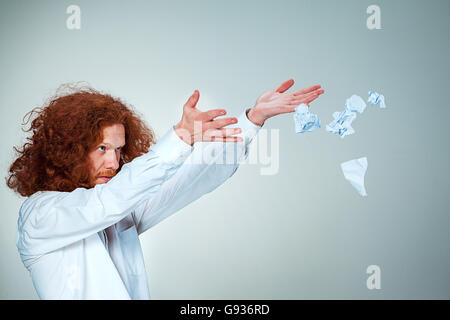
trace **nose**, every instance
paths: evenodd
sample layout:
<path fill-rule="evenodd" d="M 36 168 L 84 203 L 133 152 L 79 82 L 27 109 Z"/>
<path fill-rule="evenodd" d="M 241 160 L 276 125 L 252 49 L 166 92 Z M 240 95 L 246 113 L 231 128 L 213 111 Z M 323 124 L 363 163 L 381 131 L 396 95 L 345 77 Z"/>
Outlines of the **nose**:
<path fill-rule="evenodd" d="M 105 161 L 105 165 L 107 169 L 111 169 L 116 170 L 119 168 L 119 158 L 113 150 L 110 150 L 113 152 L 109 152 L 106 156 L 107 158 Z"/>

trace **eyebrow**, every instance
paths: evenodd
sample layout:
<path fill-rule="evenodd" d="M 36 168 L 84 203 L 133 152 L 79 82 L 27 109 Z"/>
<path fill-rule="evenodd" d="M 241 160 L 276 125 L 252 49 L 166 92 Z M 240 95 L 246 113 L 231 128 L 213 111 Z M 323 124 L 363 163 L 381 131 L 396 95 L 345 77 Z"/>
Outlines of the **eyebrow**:
<path fill-rule="evenodd" d="M 112 145 L 111 144 L 106 142 L 103 142 L 99 144 L 99 146 L 102 145 L 106 145 L 111 147 Z M 120 147 L 124 147 L 126 143 L 122 144 L 124 145 L 118 146 Z"/>

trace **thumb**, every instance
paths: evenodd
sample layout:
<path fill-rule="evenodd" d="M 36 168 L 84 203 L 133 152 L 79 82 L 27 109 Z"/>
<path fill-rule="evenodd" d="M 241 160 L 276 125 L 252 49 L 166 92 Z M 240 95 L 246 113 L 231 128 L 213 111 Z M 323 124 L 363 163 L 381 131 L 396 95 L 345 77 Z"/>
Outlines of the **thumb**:
<path fill-rule="evenodd" d="M 195 90 L 193 94 L 192 94 L 188 100 L 185 105 L 187 107 L 194 108 L 196 105 L 199 99 L 199 91 L 197 90 Z"/>
<path fill-rule="evenodd" d="M 283 93 L 284 92 L 288 89 L 294 84 L 294 80 L 293 79 L 289 79 L 280 85 L 275 91 L 279 93 Z"/>

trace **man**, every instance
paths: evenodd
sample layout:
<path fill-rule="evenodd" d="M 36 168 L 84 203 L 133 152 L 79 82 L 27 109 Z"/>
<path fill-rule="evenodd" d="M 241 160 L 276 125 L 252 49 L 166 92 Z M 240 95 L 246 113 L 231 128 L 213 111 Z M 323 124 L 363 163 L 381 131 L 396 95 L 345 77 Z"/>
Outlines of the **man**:
<path fill-rule="evenodd" d="M 247 156 L 249 143 L 267 119 L 279 114 L 292 112 L 301 103 L 308 104 L 324 92 L 318 85 L 287 93 L 294 82 L 291 78 L 276 89 L 268 91 L 259 98 L 253 108 L 248 109 L 237 118 L 216 118 L 225 114 L 225 110 L 218 109 L 201 112 L 196 107 L 200 94 L 196 90 L 183 107 L 182 119 L 163 136 L 158 143 L 154 144 L 154 134 L 136 114 L 119 100 L 90 89 L 55 98 L 46 107 L 31 110 L 38 115 L 31 123 L 32 137 L 18 152 L 19 156 L 10 167 L 7 185 L 27 198 L 21 207 L 19 215 L 17 245 L 23 263 L 29 271 L 39 297 L 43 299 L 150 299 L 139 235 L 180 209 L 219 186 L 235 172 L 241 159 Z M 234 161 L 217 161 L 233 151 L 237 156 Z M 209 155 L 209 161 L 202 161 L 206 149 Z M 207 144 L 207 148 L 198 148 L 196 142 Z"/>

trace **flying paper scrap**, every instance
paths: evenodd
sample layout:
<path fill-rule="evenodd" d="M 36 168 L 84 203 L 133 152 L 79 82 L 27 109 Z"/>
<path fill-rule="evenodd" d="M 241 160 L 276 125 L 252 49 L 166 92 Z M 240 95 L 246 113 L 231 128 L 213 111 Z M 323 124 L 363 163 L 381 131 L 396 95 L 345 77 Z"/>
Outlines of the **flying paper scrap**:
<path fill-rule="evenodd" d="M 343 139 L 346 135 L 352 134 L 355 132 L 351 125 L 352 121 L 356 118 L 356 113 L 345 108 L 343 112 L 334 112 L 333 115 L 334 120 L 329 124 L 326 127 L 327 132 L 337 134 Z"/>
<path fill-rule="evenodd" d="M 364 101 L 361 97 L 356 95 L 352 95 L 351 97 L 346 100 L 344 111 L 340 112 L 334 112 L 333 115 L 334 120 L 329 124 L 326 127 L 327 132 L 337 134 L 342 138 L 355 132 L 351 125 L 351 124 L 356 117 L 356 112 L 362 113 L 366 107 L 366 105 Z"/>
<path fill-rule="evenodd" d="M 351 97 L 346 100 L 346 108 L 350 110 L 350 111 L 362 113 L 366 107 L 366 103 L 364 101 L 360 96 L 356 95 L 352 95 Z"/>
<path fill-rule="evenodd" d="M 356 159 L 341 163 L 341 168 L 345 177 L 358 192 L 362 196 L 367 196 L 367 194 L 364 185 L 364 178 L 367 168 L 368 164 L 366 156 L 361 158 Z"/>
<path fill-rule="evenodd" d="M 294 119 L 295 125 L 295 129 L 296 133 L 310 132 L 320 127 L 320 121 L 316 115 L 309 112 L 309 107 L 305 104 L 301 104 L 295 108 Z"/>
<path fill-rule="evenodd" d="M 379 104 L 380 108 L 386 108 L 384 95 L 380 94 L 376 92 L 369 91 L 368 94 L 369 94 L 368 101 L 370 104 L 374 105 Z"/>

